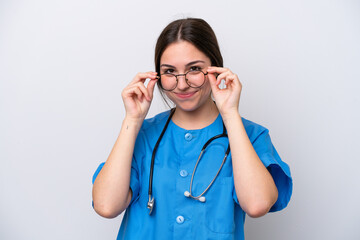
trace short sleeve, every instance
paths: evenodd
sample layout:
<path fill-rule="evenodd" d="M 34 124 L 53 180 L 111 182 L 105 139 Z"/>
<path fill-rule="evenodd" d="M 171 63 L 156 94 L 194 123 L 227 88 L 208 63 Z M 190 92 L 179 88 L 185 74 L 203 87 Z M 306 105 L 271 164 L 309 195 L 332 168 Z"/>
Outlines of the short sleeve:
<path fill-rule="evenodd" d="M 96 178 L 101 170 L 105 163 L 106 162 L 104 162 L 100 164 L 93 175 L 92 179 L 92 183 L 93 185 L 95 181 L 96 179 Z M 94 204 L 92 200 L 92 207 L 94 207 Z"/>
<path fill-rule="evenodd" d="M 281 210 L 287 206 L 290 200 L 292 193 L 292 180 L 289 166 L 284 162 L 281 159 L 271 141 L 268 129 L 264 128 L 252 141 L 253 146 L 258 156 L 268 170 L 272 176 L 278 190 L 278 198 L 276 202 L 269 211 L 273 212 Z"/>
<path fill-rule="evenodd" d="M 139 197 L 140 185 L 138 168 L 136 162 L 135 156 L 134 155 L 131 168 L 130 183 L 130 187 L 132 191 L 132 198 L 130 204 L 130 205 Z"/>
<path fill-rule="evenodd" d="M 93 175 L 92 182 L 93 185 L 99 173 L 103 167 L 105 163 L 106 162 L 104 162 L 100 164 Z"/>
<path fill-rule="evenodd" d="M 132 198 L 130 204 L 131 205 L 134 200 L 138 197 L 139 193 L 140 186 L 139 181 L 139 176 L 136 163 L 135 157 L 134 155 L 132 162 L 130 180 L 130 187 L 132 191 Z M 100 164 L 94 174 L 92 180 L 93 185 L 96 179 L 96 178 L 103 167 L 105 163 L 106 162 L 104 162 Z M 92 204 L 93 206 L 93 203 Z"/>

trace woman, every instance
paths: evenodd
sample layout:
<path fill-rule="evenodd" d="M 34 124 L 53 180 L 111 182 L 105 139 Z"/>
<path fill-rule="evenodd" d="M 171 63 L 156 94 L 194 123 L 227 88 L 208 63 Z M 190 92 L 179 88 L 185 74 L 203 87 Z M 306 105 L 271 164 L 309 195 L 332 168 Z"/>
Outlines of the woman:
<path fill-rule="evenodd" d="M 237 75 L 227 68 L 223 68 L 223 62 L 215 34 L 209 25 L 202 19 L 189 18 L 174 21 L 165 28 L 158 39 L 155 52 L 156 72 L 139 73 L 122 92 L 126 113 L 119 136 L 106 162 L 100 165 L 93 177 L 93 205 L 96 212 L 103 217 L 114 218 L 126 210 L 118 235 L 118 239 L 190 239 L 243 239 L 245 214 L 254 217 L 260 217 L 271 211 L 279 211 L 289 203 L 292 190 L 292 182 L 289 168 L 280 158 L 272 144 L 267 129 L 241 117 L 238 111 L 240 96 L 242 87 Z M 164 112 L 144 121 L 152 100 L 156 83 L 161 91 L 175 106 L 172 110 Z M 148 86 L 144 85 L 145 79 L 150 79 Z M 219 87 L 223 79 L 226 88 Z"/>

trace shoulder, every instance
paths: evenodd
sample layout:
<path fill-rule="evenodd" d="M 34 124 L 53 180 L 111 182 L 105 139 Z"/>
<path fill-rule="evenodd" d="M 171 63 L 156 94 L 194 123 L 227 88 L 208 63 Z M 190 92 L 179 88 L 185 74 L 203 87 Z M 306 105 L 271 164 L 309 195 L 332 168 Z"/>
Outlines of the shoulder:
<path fill-rule="evenodd" d="M 144 120 L 140 130 L 137 136 L 135 145 L 135 149 L 139 148 L 143 150 L 139 151 L 133 150 L 135 151 L 133 152 L 138 154 L 143 153 L 144 146 L 148 143 L 154 144 L 154 142 L 159 136 L 168 118 L 170 111 L 167 111 L 160 113 L 153 117 Z"/>
<path fill-rule="evenodd" d="M 266 133 L 265 134 L 269 132 L 269 130 L 265 127 L 259 124 L 242 117 L 242 121 L 249 138 L 252 143 L 259 135 Z"/>
<path fill-rule="evenodd" d="M 143 134 L 152 136 L 153 135 L 158 135 L 162 130 L 169 116 L 170 112 L 170 110 L 169 110 L 158 114 L 153 117 L 145 119 L 140 130 L 140 133 Z"/>
<path fill-rule="evenodd" d="M 155 117 L 145 119 L 144 121 L 141 129 L 144 130 L 146 130 L 150 128 L 165 124 L 165 123 L 169 116 L 170 112 L 170 110 L 166 111 L 165 111 L 154 116 Z"/>

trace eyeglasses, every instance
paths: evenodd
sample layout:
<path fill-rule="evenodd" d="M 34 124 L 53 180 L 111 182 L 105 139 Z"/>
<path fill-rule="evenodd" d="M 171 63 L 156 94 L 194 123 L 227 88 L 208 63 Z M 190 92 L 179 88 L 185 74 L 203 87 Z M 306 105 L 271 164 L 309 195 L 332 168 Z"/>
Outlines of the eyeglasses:
<path fill-rule="evenodd" d="M 185 77 L 185 81 L 188 85 L 189 87 L 196 88 L 200 88 L 205 82 L 205 76 L 209 73 L 205 73 L 200 70 L 191 70 L 183 74 L 177 74 L 177 75 L 170 73 L 166 73 L 160 74 L 160 86 L 163 90 L 167 91 L 171 91 L 175 89 L 177 86 L 178 82 L 178 78 L 179 76 L 183 76 Z"/>

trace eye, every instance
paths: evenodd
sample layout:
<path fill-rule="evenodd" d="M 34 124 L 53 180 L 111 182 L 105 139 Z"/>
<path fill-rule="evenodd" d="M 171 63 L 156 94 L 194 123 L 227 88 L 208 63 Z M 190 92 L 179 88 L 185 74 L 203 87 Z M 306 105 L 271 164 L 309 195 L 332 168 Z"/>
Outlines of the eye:
<path fill-rule="evenodd" d="M 197 66 L 194 66 L 190 67 L 189 71 L 191 72 L 192 71 L 201 71 L 202 68 Z"/>
<path fill-rule="evenodd" d="M 173 74 L 174 73 L 174 69 L 165 69 L 163 73 L 164 74 Z"/>

